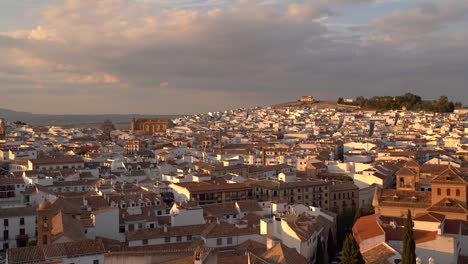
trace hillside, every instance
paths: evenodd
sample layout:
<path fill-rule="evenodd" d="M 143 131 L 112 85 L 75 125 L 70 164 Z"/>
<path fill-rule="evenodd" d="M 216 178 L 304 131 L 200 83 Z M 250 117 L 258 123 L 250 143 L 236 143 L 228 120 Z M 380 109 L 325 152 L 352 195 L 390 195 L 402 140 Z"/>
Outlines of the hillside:
<path fill-rule="evenodd" d="M 291 102 L 281 103 L 279 104 L 271 105 L 272 108 L 283 108 L 288 107 L 309 108 L 318 109 L 329 108 L 333 108 L 354 109 L 359 109 L 359 107 L 350 105 L 337 104 L 336 102 L 319 101 L 311 102 L 293 101 Z"/>

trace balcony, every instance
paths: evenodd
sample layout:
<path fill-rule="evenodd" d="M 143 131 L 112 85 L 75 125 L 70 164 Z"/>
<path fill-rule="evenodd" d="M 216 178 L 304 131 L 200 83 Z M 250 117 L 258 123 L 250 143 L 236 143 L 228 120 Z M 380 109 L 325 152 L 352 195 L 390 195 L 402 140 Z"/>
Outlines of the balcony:
<path fill-rule="evenodd" d="M 23 234 L 25 235 L 17 235 L 16 238 L 17 240 L 28 239 L 29 239 L 29 238 L 28 234 Z"/>

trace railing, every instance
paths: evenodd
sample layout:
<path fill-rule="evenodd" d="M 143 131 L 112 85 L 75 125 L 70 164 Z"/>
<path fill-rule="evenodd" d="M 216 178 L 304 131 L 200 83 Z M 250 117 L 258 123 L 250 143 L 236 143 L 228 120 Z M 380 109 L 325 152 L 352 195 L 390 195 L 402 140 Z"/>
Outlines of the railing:
<path fill-rule="evenodd" d="M 18 235 L 17 234 L 16 239 L 29 239 L 29 236 L 26 234 L 22 235 Z"/>

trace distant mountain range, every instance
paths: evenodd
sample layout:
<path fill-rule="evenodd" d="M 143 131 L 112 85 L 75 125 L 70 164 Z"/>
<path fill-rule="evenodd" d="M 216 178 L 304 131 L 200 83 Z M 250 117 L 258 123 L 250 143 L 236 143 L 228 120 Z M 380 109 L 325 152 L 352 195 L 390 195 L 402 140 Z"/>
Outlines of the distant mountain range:
<path fill-rule="evenodd" d="M 128 126 L 129 122 L 132 117 L 139 118 L 165 118 L 172 119 L 182 115 L 150 115 L 128 114 L 111 114 L 89 115 L 59 115 L 37 114 L 26 112 L 20 112 L 8 109 L 0 108 L 0 117 L 5 119 L 9 122 L 21 121 L 33 125 L 42 125 L 49 126 L 53 125 L 71 127 L 81 127 L 86 126 L 93 127 L 97 126 L 107 119 L 111 120 L 117 127 Z"/>

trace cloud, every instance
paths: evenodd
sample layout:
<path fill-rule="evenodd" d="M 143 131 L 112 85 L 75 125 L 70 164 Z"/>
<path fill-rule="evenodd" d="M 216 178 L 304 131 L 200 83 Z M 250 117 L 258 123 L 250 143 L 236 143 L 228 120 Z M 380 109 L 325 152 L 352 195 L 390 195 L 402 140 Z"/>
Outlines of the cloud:
<path fill-rule="evenodd" d="M 468 2 L 455 0 L 450 0 L 448 1 L 424 2 L 410 9 L 397 11 L 383 17 L 380 17 L 373 20 L 373 25 L 378 29 L 384 32 L 400 37 L 414 37 L 439 31 L 451 23 L 457 22 L 464 19 L 468 16 Z"/>
<path fill-rule="evenodd" d="M 304 1 L 288 4 L 283 8 L 264 3 L 258 4 L 253 1 L 237 1 L 229 6 L 204 4 L 202 9 L 195 9 L 188 6 L 181 8 L 159 8 L 162 3 L 122 0 L 107 0 L 87 1 L 69 0 L 45 9 L 36 26 L 0 33 L 0 80 L 9 97 L 0 98 L 0 103 L 14 108 L 15 102 L 33 102 L 35 98 L 43 100 L 41 111 L 57 111 L 60 99 L 72 95 L 76 102 L 87 105 L 87 109 L 68 107 L 66 111 L 106 112 L 175 113 L 200 112 L 238 106 L 266 105 L 296 98 L 304 94 L 310 94 L 323 99 L 406 92 L 409 87 L 424 97 L 437 97 L 444 86 L 444 92 L 454 97 L 466 98 L 467 74 L 462 70 L 468 68 L 468 35 L 463 28 L 456 34 L 443 30 L 443 26 L 433 26 L 440 35 L 424 34 L 408 43 L 403 43 L 397 40 L 412 34 L 399 28 L 398 19 L 408 21 L 417 8 L 386 15 L 357 30 L 346 32 L 346 26 L 335 27 L 332 20 L 324 22 L 322 18 L 338 16 L 325 1 Z M 460 19 L 448 19 L 447 13 L 459 16 L 449 4 L 438 4 L 432 16 L 441 17 L 436 24 L 444 25 Z M 110 104 L 91 104 L 99 98 L 109 100 Z M 431 21 L 419 18 L 411 21 L 427 21 Z M 38 104 L 20 104 L 34 107 Z"/>
<path fill-rule="evenodd" d="M 84 75 L 78 76 L 74 76 L 67 79 L 67 82 L 71 83 L 82 84 L 114 84 L 119 82 L 119 78 L 118 77 L 108 73 L 93 73 L 91 74 Z"/>
<path fill-rule="evenodd" d="M 334 13 L 327 7 L 322 5 L 318 5 L 313 3 L 309 1 L 307 1 L 301 4 L 299 3 L 293 3 L 289 4 L 287 10 L 287 14 L 291 19 L 302 22 L 309 20 L 318 19 L 332 15 Z"/>

